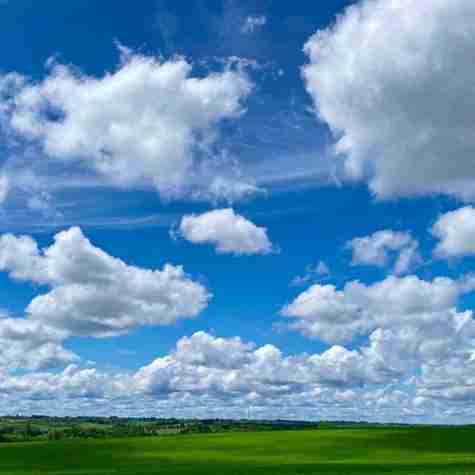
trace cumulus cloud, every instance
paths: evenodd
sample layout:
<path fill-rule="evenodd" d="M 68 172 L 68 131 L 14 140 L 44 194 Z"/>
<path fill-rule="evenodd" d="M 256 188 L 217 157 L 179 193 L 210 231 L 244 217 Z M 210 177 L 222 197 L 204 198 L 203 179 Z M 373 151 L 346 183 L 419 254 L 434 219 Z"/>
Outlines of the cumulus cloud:
<path fill-rule="evenodd" d="M 0 372 L 0 391 L 5 395 L 13 394 L 20 395 L 25 398 L 35 400 L 43 400 L 50 404 L 51 400 L 61 401 L 67 399 L 76 399 L 81 398 L 92 401 L 95 399 L 103 398 L 108 394 L 110 398 L 114 392 L 118 393 L 123 386 L 123 377 L 116 377 L 112 374 L 102 373 L 93 368 L 83 369 L 72 363 L 59 373 L 43 372 L 29 373 L 21 376 L 3 375 L 3 378 Z"/>
<path fill-rule="evenodd" d="M 39 146 L 43 154 L 65 163 L 76 163 L 105 177 L 109 182 L 122 187 L 134 187 L 152 184 L 166 199 L 186 196 L 210 198 L 222 198 L 214 194 L 223 191 L 218 183 L 220 178 L 229 184 L 226 197 L 236 198 L 255 192 L 255 187 L 245 182 L 228 163 L 218 159 L 221 152 L 214 150 L 223 121 L 236 120 L 245 112 L 244 102 L 253 87 L 243 68 L 227 67 L 223 71 L 201 76 L 192 76 L 192 65 L 182 58 L 168 60 L 136 54 L 121 46 L 122 60 L 118 69 L 101 77 L 87 76 L 71 66 L 54 64 L 43 81 L 35 83 L 17 74 L 5 76 L 0 82 L 0 112 L 8 130 L 20 137 Z"/>
<path fill-rule="evenodd" d="M 342 347 L 333 347 L 321 354 L 284 356 L 278 348 L 272 345 L 257 346 L 251 342 L 244 342 L 239 337 L 229 338 L 216 337 L 204 332 L 198 332 L 189 337 L 181 338 L 173 351 L 141 368 L 132 375 L 117 373 L 113 374 L 91 368 L 83 369 L 75 365 L 70 365 L 58 373 L 37 372 L 18 376 L 0 372 L 0 390 L 2 395 L 22 395 L 22 400 L 85 399 L 92 403 L 102 400 L 113 406 L 113 400 L 138 401 L 143 402 L 145 398 L 166 401 L 171 407 L 176 399 L 193 404 L 204 404 L 206 400 L 218 401 L 231 407 L 250 404 L 268 406 L 287 400 L 289 404 L 302 398 L 307 398 L 310 404 L 316 405 L 323 392 L 329 400 L 331 391 L 338 397 L 345 391 L 357 390 L 365 383 L 371 384 L 375 382 L 370 368 L 365 366 L 363 356 L 356 351 L 350 351 Z M 349 393 L 343 397 L 348 401 Z"/>
<path fill-rule="evenodd" d="M 32 321 L 25 319 L 4 317 L 0 319 L 0 368 L 7 369 L 22 369 L 35 370 L 58 366 L 63 366 L 68 363 L 78 360 L 78 356 L 63 347 L 61 341 L 65 338 L 65 334 L 51 327 L 46 326 L 38 322 Z"/>
<path fill-rule="evenodd" d="M 239 337 L 231 338 L 222 338 L 214 337 L 203 331 L 194 334 L 190 337 L 183 337 L 177 343 L 177 350 L 175 354 L 175 358 L 182 362 L 190 364 L 202 365 L 210 367 L 231 369 L 240 367 L 248 361 L 250 351 L 254 349 L 254 344 L 250 343 L 244 343 Z"/>
<path fill-rule="evenodd" d="M 422 280 L 415 275 L 403 277 L 392 276 L 368 286 L 358 281 L 353 281 L 346 284 L 342 290 L 338 290 L 332 285 L 323 285 L 315 284 L 282 309 L 282 315 L 296 320 L 291 326 L 309 337 L 333 343 L 353 340 L 356 335 L 368 334 L 377 328 L 390 329 L 406 325 L 426 329 L 440 321 L 453 320 L 449 315 L 456 306 L 461 295 L 473 291 L 473 285 L 463 279 L 458 281 L 443 277 L 438 277 L 431 281 Z"/>
<path fill-rule="evenodd" d="M 336 290 L 335 286 L 315 284 L 301 294 L 291 303 L 282 309 L 282 316 L 296 318 L 297 322 L 290 325 L 305 335 L 314 338 L 319 338 L 325 341 L 334 342 L 344 342 L 352 339 L 355 334 L 364 333 L 370 328 L 371 323 L 366 317 L 363 310 L 356 304 L 347 299 L 344 292 Z"/>
<path fill-rule="evenodd" d="M 195 244 L 210 244 L 215 246 L 218 253 L 229 253 L 237 255 L 268 254 L 274 251 L 273 245 L 269 239 L 265 228 L 257 226 L 253 223 L 239 214 L 235 213 L 232 208 L 215 210 L 198 215 L 186 215 L 182 218 L 177 232 L 185 239 Z"/>
<path fill-rule="evenodd" d="M 50 287 L 50 292 L 36 296 L 29 304 L 26 310 L 29 319 L 62 329 L 73 335 L 94 336 L 99 337 L 123 334 L 140 325 L 169 325 L 181 318 L 191 318 L 197 316 L 207 305 L 210 295 L 202 285 L 190 279 L 182 268 L 167 264 L 160 270 L 144 269 L 129 265 L 92 245 L 79 228 L 73 227 L 56 235 L 52 245 L 40 251 L 32 237 L 7 234 L 0 236 L 0 270 L 8 272 L 14 279 L 34 282 Z"/>
<path fill-rule="evenodd" d="M 302 417 L 323 418 L 341 416 L 343 411 L 356 411 L 355 403 L 363 400 L 362 394 L 374 404 L 374 400 L 367 388 L 374 387 L 369 368 L 364 366 L 364 358 L 356 351 L 349 351 L 342 347 L 334 347 L 320 354 L 284 356 L 278 348 L 272 345 L 257 346 L 235 338 L 218 338 L 203 332 L 178 340 L 175 350 L 143 367 L 133 374 L 104 372 L 93 368 L 84 369 L 72 364 L 59 373 L 43 372 L 15 375 L 0 372 L 0 410 L 10 404 L 9 409 L 15 408 L 22 412 L 51 413 L 51 401 L 56 401 L 68 414 L 91 413 L 148 415 L 155 414 L 201 417 L 214 411 L 220 416 L 239 417 L 252 405 L 254 417 L 276 417 L 276 410 L 283 411 L 283 417 Z M 198 350 L 198 357 L 194 357 L 194 349 Z M 359 415 L 363 412 L 359 406 Z"/>
<path fill-rule="evenodd" d="M 304 50 L 310 61 L 302 70 L 307 89 L 314 101 L 319 118 L 327 123 L 337 138 L 336 152 L 344 157 L 344 166 L 347 178 L 367 180 L 372 191 L 381 198 L 446 193 L 467 200 L 475 199 L 475 169 L 473 165 L 475 142 L 472 134 L 475 97 L 472 81 L 475 72 L 472 58 L 475 53 L 475 4 L 470 0 L 447 1 L 443 0 L 365 0 L 346 9 L 333 26 L 318 32 L 307 41 Z"/>
<path fill-rule="evenodd" d="M 341 291 L 332 286 L 313 285 L 282 310 L 283 315 L 297 320 L 291 326 L 309 337 L 331 342 L 352 341 L 358 336 L 367 338 L 367 343 L 360 346 L 353 357 L 368 369 L 364 376 L 371 381 L 382 383 L 407 381 L 407 390 L 417 395 L 407 410 L 409 414 L 433 413 L 436 407 L 441 411 L 447 411 L 447 418 L 455 408 L 458 414 L 469 414 L 464 410 L 460 411 L 460 405 L 475 403 L 475 392 L 473 388 L 473 373 L 475 358 L 475 322 L 472 310 L 458 310 L 461 295 L 474 291 L 473 279 L 469 277 L 458 280 L 441 277 L 426 282 L 415 276 L 391 277 L 368 286 L 357 281 L 347 283 Z"/>
<path fill-rule="evenodd" d="M 370 371 L 364 367 L 362 356 L 356 352 L 349 351 L 341 347 L 333 347 L 327 351 L 316 355 L 298 355 L 285 357 L 279 349 L 271 344 L 256 348 L 254 344 L 244 343 L 238 338 L 215 338 L 203 332 L 199 332 L 191 337 L 180 340 L 177 345 L 176 351 L 169 355 L 158 359 L 138 371 L 134 376 L 135 384 L 142 391 L 149 394 L 158 394 L 184 392 L 199 394 L 204 393 L 228 399 L 252 395 L 253 398 L 272 398 L 285 396 L 311 389 L 315 384 L 358 386 L 363 381 L 371 381 Z M 194 357 L 195 352 L 189 349 L 199 349 Z"/>
<path fill-rule="evenodd" d="M 248 34 L 253 33 L 258 30 L 262 28 L 267 22 L 267 20 L 265 16 L 249 16 L 247 17 L 246 17 L 241 29 L 242 32 Z"/>
<path fill-rule="evenodd" d="M 43 372 L 14 375 L 0 371 L 0 407 L 18 408 L 25 412 L 51 412 L 51 401 L 56 400 L 67 413 L 85 413 L 131 415 L 157 415 L 185 417 L 205 417 L 214 412 L 218 416 L 241 417 L 252 407 L 253 417 L 277 418 L 352 419 L 411 421 L 455 421 L 454 411 L 461 407 L 466 418 L 473 407 L 473 388 L 470 372 L 473 368 L 473 320 L 468 313 L 454 315 L 454 332 L 442 336 L 440 330 L 415 342 L 409 332 L 397 329 L 373 332 L 368 345 L 358 350 L 349 350 L 341 346 L 333 346 L 321 353 L 284 355 L 280 349 L 272 345 L 257 346 L 237 338 L 220 338 L 201 331 L 178 341 L 174 350 L 144 366 L 132 374 L 114 373 L 71 365 L 59 373 Z M 451 352 L 446 351 L 448 342 L 453 343 Z M 441 356 L 437 357 L 439 348 L 445 349 Z"/>
<path fill-rule="evenodd" d="M 384 267 L 388 266 L 392 257 L 396 256 L 394 263 L 394 273 L 399 274 L 407 273 L 416 265 L 422 261 L 418 250 L 419 246 L 418 242 L 407 232 L 397 232 L 390 230 L 382 230 L 368 236 L 353 239 L 347 243 L 347 248 L 352 251 L 352 265 L 372 265 L 380 267 Z"/>
<path fill-rule="evenodd" d="M 475 208 L 468 206 L 444 214 L 440 217 L 433 226 L 431 232 L 439 241 L 434 251 L 435 255 L 442 258 L 461 257 L 475 254 Z"/>

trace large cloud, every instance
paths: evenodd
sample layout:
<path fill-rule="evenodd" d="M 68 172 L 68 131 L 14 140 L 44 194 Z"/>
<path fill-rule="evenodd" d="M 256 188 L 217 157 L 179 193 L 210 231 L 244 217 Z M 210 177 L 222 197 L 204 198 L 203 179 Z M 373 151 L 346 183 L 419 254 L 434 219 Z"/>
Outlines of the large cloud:
<path fill-rule="evenodd" d="M 57 401 L 64 413 L 79 414 L 157 415 L 187 417 L 209 417 L 210 413 L 222 417 L 242 417 L 252 406 L 252 416 L 269 418 L 356 419 L 395 421 L 466 421 L 474 407 L 473 380 L 473 322 L 470 314 L 456 316 L 457 332 L 446 336 L 453 344 L 452 353 L 444 352 L 437 358 L 437 347 L 428 352 L 418 348 L 434 341 L 421 339 L 417 345 L 403 333 L 398 339 L 389 331 L 373 333 L 369 345 L 357 350 L 350 350 L 336 345 L 321 353 L 285 355 L 274 345 L 257 346 L 237 338 L 221 338 L 202 332 L 180 339 L 174 350 L 141 368 L 133 374 L 117 373 L 72 365 L 59 373 L 40 373 L 13 375 L 0 371 L 0 410 L 6 407 L 28 412 L 52 413 L 51 400 Z"/>
<path fill-rule="evenodd" d="M 134 377 L 136 386 L 142 391 L 149 394 L 179 393 L 206 394 L 228 399 L 250 396 L 260 398 L 273 398 L 287 396 L 307 390 L 318 384 L 353 387 L 372 380 L 371 369 L 364 366 L 363 357 L 357 352 L 347 350 L 341 347 L 333 347 L 322 354 L 285 356 L 274 345 L 267 345 L 257 348 L 253 344 L 245 343 L 236 338 L 217 338 L 200 331 L 189 338 L 184 338 L 178 342 L 176 351 L 167 356 L 158 359 L 138 371 Z M 190 352 L 193 347 L 196 351 Z"/>
<path fill-rule="evenodd" d="M 332 286 L 313 285 L 282 310 L 283 315 L 297 320 L 291 326 L 309 337 L 333 342 L 354 340 L 357 336 L 369 339 L 368 343 L 360 346 L 357 355 L 367 369 L 366 378 L 370 377 L 381 382 L 396 381 L 408 381 L 407 389 L 417 394 L 414 410 L 414 414 L 421 410 L 434 411 L 437 405 L 453 408 L 453 404 L 474 403 L 475 397 L 473 372 L 475 357 L 475 322 L 472 310 L 461 311 L 457 309 L 462 295 L 474 290 L 473 278 L 469 276 L 457 281 L 441 277 L 425 282 L 414 275 L 402 278 L 392 277 L 368 286 L 356 281 L 346 284 L 341 291 Z"/>
<path fill-rule="evenodd" d="M 392 276 L 368 286 L 358 281 L 353 281 L 346 284 L 342 290 L 338 290 L 332 285 L 323 285 L 315 284 L 282 309 L 282 315 L 296 320 L 291 326 L 312 338 L 317 338 L 330 342 L 338 342 L 349 341 L 357 335 L 368 334 L 377 328 L 388 329 L 400 329 L 403 325 L 428 331 L 445 322 L 449 325 L 453 321 L 452 312 L 456 306 L 460 296 L 473 290 L 473 282 L 469 279 L 457 281 L 448 278 L 438 277 L 431 281 L 422 280 L 414 275 L 400 278 Z"/>
<path fill-rule="evenodd" d="M 475 54 L 475 3 L 471 0 L 366 0 L 348 8 L 338 19 L 335 25 L 312 36 L 304 47 L 310 61 L 302 70 L 307 89 L 313 98 L 320 118 L 327 123 L 338 138 L 337 151 L 345 156 L 345 172 L 350 178 L 367 180 L 372 191 L 381 197 L 446 193 L 468 200 L 475 199 L 475 168 L 473 164 L 475 141 L 473 130 L 475 103 L 475 90 L 472 86 L 475 69 L 472 59 Z"/>
<path fill-rule="evenodd" d="M 347 243 L 347 247 L 352 251 L 352 265 L 372 265 L 382 267 L 388 266 L 394 256 L 394 273 L 401 274 L 408 272 L 413 267 L 422 261 L 418 251 L 419 243 L 406 232 L 397 232 L 390 230 L 384 230 L 373 233 L 372 235 L 353 239 Z"/>
<path fill-rule="evenodd" d="M 178 231 L 181 236 L 192 243 L 199 244 L 211 244 L 216 246 L 217 253 L 230 253 L 238 255 L 267 254 L 273 252 L 273 247 L 267 235 L 267 229 L 259 227 L 245 218 L 235 213 L 233 209 L 218 209 L 199 215 L 187 215 L 182 218 Z"/>
<path fill-rule="evenodd" d="M 84 369 L 72 364 L 59 373 L 37 373 L 14 376 L 0 372 L 0 391 L 2 395 L 22 395 L 22 399 L 40 400 L 85 398 L 92 402 L 105 399 L 110 404 L 132 397 L 140 401 L 147 397 L 157 400 L 167 400 L 171 406 L 174 399 L 181 398 L 203 404 L 205 399 L 213 399 L 230 405 L 251 404 L 273 405 L 285 399 L 290 405 L 293 399 L 308 398 L 310 404 L 317 404 L 319 395 L 325 393 L 328 399 L 332 391 L 337 398 L 341 391 L 361 388 L 363 384 L 371 384 L 377 381 L 371 374 L 371 368 L 365 365 L 364 357 L 356 351 L 351 351 L 336 346 L 320 354 L 284 356 L 278 348 L 272 345 L 257 346 L 253 343 L 243 341 L 239 338 L 218 338 L 204 332 L 198 332 L 189 337 L 185 337 L 179 340 L 174 351 L 141 368 L 132 375 L 122 374 L 113 374 L 91 368 Z"/>
<path fill-rule="evenodd" d="M 475 208 L 468 206 L 443 214 L 432 227 L 432 234 L 440 240 L 434 251 L 437 256 L 446 258 L 455 257 L 460 257 L 468 255 L 475 255 Z"/>
<path fill-rule="evenodd" d="M 225 172 L 233 167 L 218 167 L 214 149 L 221 122 L 239 118 L 244 112 L 243 102 L 252 90 L 252 84 L 240 67 L 228 67 L 224 71 L 200 77 L 191 75 L 192 65 L 182 58 L 167 60 L 135 54 L 122 47 L 122 62 L 118 69 L 99 78 L 87 76 L 70 66 L 54 65 L 43 82 L 34 83 L 16 74 L 0 79 L 0 111 L 8 128 L 21 137 L 38 144 L 45 155 L 66 162 L 76 162 L 106 177 L 110 183 L 128 187 L 151 183 L 166 199 L 189 195 L 212 198 L 235 198 L 255 191 L 254 187 L 245 183 L 236 174 Z"/>
<path fill-rule="evenodd" d="M 141 325 L 169 325 L 181 318 L 196 317 L 206 306 L 210 296 L 202 285 L 191 280 L 181 268 L 166 264 L 162 270 L 150 270 L 128 265 L 91 244 L 78 227 L 57 234 L 53 245 L 41 251 L 34 240 L 27 236 L 4 235 L 0 237 L 0 270 L 8 271 L 13 278 L 42 284 L 52 287 L 48 293 L 37 296 L 31 301 L 26 310 L 29 319 L 63 329 L 74 335 L 105 336 L 121 334 Z"/>

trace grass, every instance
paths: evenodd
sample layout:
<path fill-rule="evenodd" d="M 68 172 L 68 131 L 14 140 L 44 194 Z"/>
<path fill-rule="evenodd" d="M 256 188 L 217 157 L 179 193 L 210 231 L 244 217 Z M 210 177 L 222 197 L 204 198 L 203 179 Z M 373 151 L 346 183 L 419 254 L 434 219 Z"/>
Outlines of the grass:
<path fill-rule="evenodd" d="M 0 474 L 25 475 L 107 475 L 111 474 L 134 475 L 156 474 L 237 475 L 251 474 L 290 475 L 330 474 L 335 475 L 364 475 L 399 474 L 458 475 L 475 474 L 475 428 L 391 428 L 369 429 L 326 429 L 307 431 L 239 433 L 121 439 L 89 440 L 76 440 L 51 442 L 12 443 L 0 445 Z"/>

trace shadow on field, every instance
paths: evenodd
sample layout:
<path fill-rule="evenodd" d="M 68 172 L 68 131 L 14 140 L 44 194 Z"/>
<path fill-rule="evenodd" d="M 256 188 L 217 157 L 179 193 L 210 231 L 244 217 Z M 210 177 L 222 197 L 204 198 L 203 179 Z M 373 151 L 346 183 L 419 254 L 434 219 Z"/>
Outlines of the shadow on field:
<path fill-rule="evenodd" d="M 466 453 L 475 455 L 475 451 L 474 438 L 475 432 L 474 428 L 450 428 L 452 427 L 434 429 L 430 427 L 415 428 L 400 430 L 384 430 L 374 429 L 374 432 L 370 433 L 363 439 L 356 438 L 352 440 L 352 444 L 370 446 L 377 450 L 400 450 L 406 452 L 416 452 L 419 454 L 423 453 L 456 454 Z"/>
<path fill-rule="evenodd" d="M 435 464 L 431 467 L 426 464 L 377 464 L 323 463 L 293 464 L 277 466 L 273 464 L 247 463 L 218 463 L 198 461 L 186 464 L 182 463 L 164 462 L 158 460 L 148 466 L 134 465 L 133 471 L 114 471 L 109 473 L 118 474 L 124 473 L 138 475 L 148 475 L 152 474 L 163 475 L 210 475 L 215 474 L 238 475 L 379 475 L 383 474 L 404 475 L 466 475 L 475 473 L 475 463 Z M 103 472 L 91 472 L 87 475 L 104 475 Z M 52 471 L 50 475 L 60 475 Z"/>
<path fill-rule="evenodd" d="M 0 444 L 0 475 L 163 475 L 330 475 L 462 475 L 475 474 L 475 428 L 461 429 L 404 428 L 400 429 L 385 429 L 355 430 L 351 429 L 296 432 L 197 435 L 184 437 L 87 440 Z"/>

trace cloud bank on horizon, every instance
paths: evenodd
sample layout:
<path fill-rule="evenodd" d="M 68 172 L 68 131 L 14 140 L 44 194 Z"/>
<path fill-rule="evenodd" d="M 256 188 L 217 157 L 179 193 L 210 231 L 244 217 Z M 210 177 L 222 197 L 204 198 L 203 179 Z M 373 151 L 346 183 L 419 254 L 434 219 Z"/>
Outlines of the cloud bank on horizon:
<path fill-rule="evenodd" d="M 0 84 L 0 225 L 0 290 L 4 296 L 0 318 L 0 412 L 242 417 L 251 406 L 255 417 L 263 417 L 460 423 L 470 421 L 475 407 L 475 322 L 473 313 L 475 286 L 475 179 L 474 102 L 475 4 L 469 0 L 361 0 L 334 12 L 315 5 L 310 25 L 308 12 L 297 18 L 291 6 L 274 6 L 262 11 L 229 1 L 222 11 L 201 11 L 199 32 L 209 41 L 179 42 L 185 19 L 174 9 L 158 25 L 162 51 L 125 46 L 111 38 L 115 56 L 106 58 L 111 67 L 100 70 L 83 58 L 75 61 L 57 51 L 47 51 L 47 63 L 36 71 L 27 67 L 1 67 Z M 306 35 L 290 51 L 270 46 L 288 42 L 293 23 Z M 134 45 L 145 43 L 139 32 L 133 31 Z M 101 229 L 87 224 L 101 218 L 105 224 Z"/>

